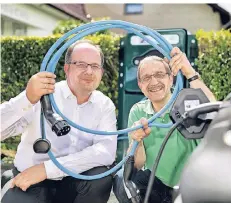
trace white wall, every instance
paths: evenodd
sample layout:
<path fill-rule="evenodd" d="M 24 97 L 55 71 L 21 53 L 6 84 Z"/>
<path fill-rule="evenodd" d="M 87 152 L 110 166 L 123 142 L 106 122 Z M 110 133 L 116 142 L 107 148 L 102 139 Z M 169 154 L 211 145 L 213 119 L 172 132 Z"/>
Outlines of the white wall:
<path fill-rule="evenodd" d="M 35 5 L 29 4 L 2 4 L 1 7 L 1 15 L 4 19 L 8 19 L 8 20 L 5 26 L 4 35 L 8 35 L 13 32 L 12 31 L 12 26 L 10 25 L 12 21 L 16 21 L 20 23 L 25 24 L 27 27 L 27 35 L 32 36 L 44 36 L 49 35 L 53 32 L 52 31 L 56 26 L 59 20 L 69 19 L 70 17 L 68 15 L 64 14 L 61 12 L 44 4 L 33 4 Z"/>

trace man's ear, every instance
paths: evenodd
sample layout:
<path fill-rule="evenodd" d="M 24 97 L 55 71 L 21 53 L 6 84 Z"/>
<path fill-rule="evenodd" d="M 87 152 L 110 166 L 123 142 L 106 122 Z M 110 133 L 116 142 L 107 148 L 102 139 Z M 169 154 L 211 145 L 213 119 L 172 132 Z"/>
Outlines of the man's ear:
<path fill-rule="evenodd" d="M 142 85 L 140 81 L 139 80 L 138 78 L 138 85 L 141 90 L 142 90 Z"/>
<path fill-rule="evenodd" d="M 69 64 L 65 64 L 64 67 L 64 71 L 66 75 L 69 69 Z"/>

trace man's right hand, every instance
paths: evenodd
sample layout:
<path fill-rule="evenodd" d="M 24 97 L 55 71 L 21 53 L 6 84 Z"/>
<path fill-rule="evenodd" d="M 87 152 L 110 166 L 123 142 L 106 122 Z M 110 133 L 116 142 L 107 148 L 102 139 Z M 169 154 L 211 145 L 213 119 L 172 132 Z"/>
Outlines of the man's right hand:
<path fill-rule="evenodd" d="M 131 136 L 133 140 L 135 140 L 139 142 L 144 138 L 148 136 L 151 132 L 151 128 L 149 127 L 148 126 L 148 120 L 145 118 L 141 118 L 140 120 L 134 123 L 133 127 L 138 125 L 142 124 L 144 127 L 135 131 L 131 132 Z"/>
<path fill-rule="evenodd" d="M 26 91 L 26 95 L 29 101 L 33 104 L 37 103 L 43 95 L 54 93 L 55 85 L 55 81 L 56 75 L 52 73 L 48 72 L 39 72 L 31 77 L 27 84 Z"/>

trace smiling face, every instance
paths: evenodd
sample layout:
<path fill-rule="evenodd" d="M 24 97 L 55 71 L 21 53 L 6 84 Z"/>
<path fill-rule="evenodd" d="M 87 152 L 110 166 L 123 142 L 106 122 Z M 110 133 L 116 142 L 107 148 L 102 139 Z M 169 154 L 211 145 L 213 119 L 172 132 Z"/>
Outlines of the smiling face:
<path fill-rule="evenodd" d="M 70 61 L 64 66 L 64 71 L 65 71 L 68 84 L 71 90 L 75 95 L 80 94 L 89 95 L 93 91 L 98 88 L 99 85 L 102 77 L 103 71 L 101 61 L 102 63 L 100 52 L 94 45 L 87 43 L 81 43 L 79 44 L 78 44 L 74 47 L 70 57 Z"/>
<path fill-rule="evenodd" d="M 164 103 L 171 93 L 170 89 L 171 89 L 173 82 L 173 77 L 171 74 L 167 63 L 162 60 L 158 57 L 148 57 L 144 59 L 140 62 L 140 63 L 138 71 L 139 71 L 138 76 L 138 84 L 141 90 L 147 98 L 148 98 L 154 103 Z"/>

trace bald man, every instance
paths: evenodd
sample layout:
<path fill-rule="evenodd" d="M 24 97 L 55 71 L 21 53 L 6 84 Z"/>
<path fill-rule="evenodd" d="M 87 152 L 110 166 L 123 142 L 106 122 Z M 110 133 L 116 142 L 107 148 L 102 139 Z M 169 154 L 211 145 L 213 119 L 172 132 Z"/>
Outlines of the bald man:
<path fill-rule="evenodd" d="M 55 83 L 56 76 L 52 73 L 46 72 L 40 72 L 32 76 L 27 84 L 26 90 L 21 93 L 17 96 L 9 101 L 1 104 L 1 136 L 3 140 L 10 137 L 22 134 L 21 141 L 18 147 L 14 162 L 14 167 L 10 172 L 12 178 L 8 184 L 9 188 L 5 188 L 6 192 L 2 198 L 2 203 L 10 203 L 14 202 L 23 203 L 32 203 L 36 202 L 43 203 L 106 203 L 109 198 L 112 185 L 112 177 L 111 175 L 101 179 L 90 181 L 76 179 L 67 175 L 56 167 L 47 154 L 36 154 L 33 150 L 33 144 L 36 139 L 41 138 L 40 121 L 41 106 L 39 101 L 41 96 L 53 93 L 56 102 L 63 114 L 75 123 L 90 129 L 105 131 L 116 131 L 116 120 L 115 107 L 111 99 L 106 96 L 101 92 L 96 90 L 100 83 L 103 73 L 103 67 L 104 57 L 101 49 L 90 41 L 83 40 L 77 42 L 69 47 L 66 53 L 64 69 L 66 77 L 65 81 Z M 115 160 L 117 144 L 117 136 L 104 136 L 89 134 L 73 128 L 67 135 L 59 137 L 51 130 L 46 122 L 45 127 L 47 137 L 51 143 L 51 150 L 57 159 L 63 166 L 76 173 L 87 175 L 93 175 L 106 172 Z"/>

